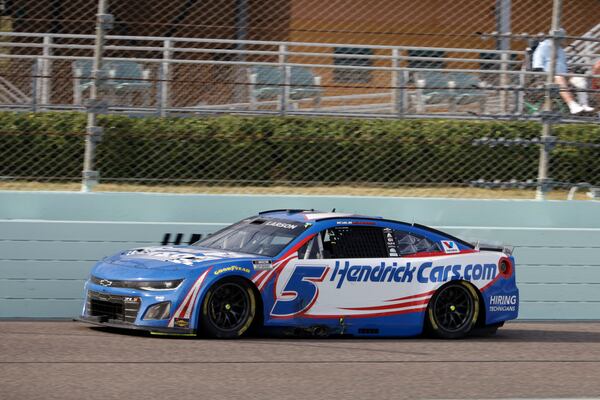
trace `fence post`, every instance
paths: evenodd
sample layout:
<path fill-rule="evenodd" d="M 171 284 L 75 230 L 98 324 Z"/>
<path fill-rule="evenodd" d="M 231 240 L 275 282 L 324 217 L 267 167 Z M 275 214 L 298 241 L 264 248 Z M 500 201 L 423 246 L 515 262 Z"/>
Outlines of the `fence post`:
<path fill-rule="evenodd" d="M 39 81 L 40 59 L 36 58 L 32 64 L 32 69 L 31 92 L 31 111 L 36 113 L 37 108 L 39 89 L 40 82 Z"/>
<path fill-rule="evenodd" d="M 78 68 L 73 68 L 73 77 L 74 81 L 73 86 L 73 103 L 78 106 L 82 105 L 82 97 L 83 95 L 81 87 L 81 77 L 82 73 L 80 69 Z"/>
<path fill-rule="evenodd" d="M 170 65 L 168 60 L 170 60 L 172 56 L 172 41 L 168 39 L 163 41 L 163 61 L 160 65 L 159 101 L 159 113 L 161 117 L 165 117 L 168 113 L 169 102 L 170 92 L 169 94 L 170 86 Z"/>
<path fill-rule="evenodd" d="M 287 45 L 280 45 L 279 48 L 279 60 L 278 60 L 280 68 L 282 80 L 282 84 L 279 97 L 279 111 L 281 115 L 285 115 L 286 111 L 288 107 L 290 91 L 290 77 L 291 69 L 287 65 Z"/>
<path fill-rule="evenodd" d="M 248 77 L 248 66 L 245 64 L 247 56 L 244 52 L 247 50 L 245 40 L 247 40 L 251 6 L 250 0 L 236 0 L 232 3 L 235 3 L 235 50 L 236 48 L 235 59 L 239 63 L 233 66 L 234 72 L 233 103 L 246 103 L 246 84 Z"/>
<path fill-rule="evenodd" d="M 511 15 L 512 0 L 496 0 L 496 5 L 498 16 L 498 30 L 501 36 L 499 38 L 499 49 L 503 51 L 500 56 L 500 69 L 502 72 L 500 76 L 500 87 L 501 85 L 500 98 L 501 110 L 502 114 L 507 114 L 509 94 L 508 92 L 509 86 L 509 77 L 506 72 L 509 64 L 507 62 L 510 58 L 508 51 L 510 50 Z"/>
<path fill-rule="evenodd" d="M 408 89 L 403 89 L 401 93 L 401 99 L 402 109 L 404 113 L 410 106 L 409 101 L 409 96 Z M 403 70 L 400 75 L 401 81 L 401 86 L 404 87 L 408 87 L 408 84 L 410 80 L 410 72 L 407 70 Z"/>
<path fill-rule="evenodd" d="M 500 68 L 502 72 L 500 76 L 500 85 L 501 89 L 500 93 L 500 97 L 501 113 L 503 114 L 507 114 L 508 107 L 508 103 L 509 93 L 508 95 L 509 83 L 508 74 L 506 73 L 507 69 L 508 53 L 504 52 L 501 55 L 501 61 Z"/>
<path fill-rule="evenodd" d="M 97 126 L 97 113 L 103 112 L 103 109 L 107 107 L 99 101 L 99 87 L 101 83 L 105 83 L 105 77 L 103 74 L 102 63 L 105 35 L 105 31 L 112 26 L 113 19 L 111 15 L 106 13 L 107 7 L 107 0 L 99 0 L 98 5 L 98 12 L 96 20 L 96 31 L 94 55 L 90 93 L 90 98 L 87 104 L 87 112 L 88 116 L 85 141 L 84 163 L 82 185 L 81 192 L 90 192 L 98 182 L 99 178 L 99 173 L 95 169 L 95 153 L 97 143 L 101 140 L 102 132 L 102 128 Z"/>
<path fill-rule="evenodd" d="M 482 114 L 486 114 L 487 112 L 487 90 L 486 92 L 487 85 L 485 81 L 482 81 L 478 83 L 478 85 L 480 89 L 483 94 L 479 103 L 479 113 Z"/>
<path fill-rule="evenodd" d="M 52 37 L 48 36 L 44 36 L 43 41 L 44 46 L 43 49 L 43 53 L 41 73 L 42 74 L 41 85 L 40 101 L 41 105 L 47 105 L 50 103 L 51 95 L 51 78 L 50 78 L 52 71 L 52 62 L 49 58 L 52 54 Z"/>
<path fill-rule="evenodd" d="M 156 115 L 159 117 L 163 116 L 162 97 L 162 84 L 163 74 L 162 65 L 160 64 L 159 63 L 158 67 L 156 87 L 156 93 L 155 97 L 156 107 Z"/>
<path fill-rule="evenodd" d="M 521 68 L 521 72 L 519 75 L 519 84 L 517 92 L 515 94 L 515 108 L 514 112 L 518 115 L 523 115 L 524 109 L 525 90 L 526 84 L 526 76 L 524 72 L 526 71 L 526 65 L 529 65 L 528 55 L 526 55 L 526 59 L 525 63 Z"/>
<path fill-rule="evenodd" d="M 399 70 L 399 48 L 392 48 L 392 74 L 391 78 L 392 94 L 392 105 L 393 111 L 397 116 L 401 116 L 404 112 L 404 87 L 405 83 L 403 77 L 404 79 L 404 71 Z"/>
<path fill-rule="evenodd" d="M 447 82 L 448 86 L 449 93 L 448 104 L 448 108 L 450 113 L 455 113 L 456 111 L 456 82 L 451 80 Z"/>
<path fill-rule="evenodd" d="M 252 110 L 256 110 L 257 108 L 256 88 L 257 80 L 257 75 L 256 73 L 253 73 L 249 74 L 249 109 Z"/>
<path fill-rule="evenodd" d="M 421 114 L 425 113 L 424 94 L 424 90 L 426 83 L 425 79 L 417 79 L 416 82 L 416 106 L 415 104 L 417 114 Z"/>
<path fill-rule="evenodd" d="M 556 69 L 556 62 L 558 51 L 558 36 L 561 32 L 560 25 L 562 6 L 562 0 L 553 0 L 552 24 L 551 29 L 551 60 L 547 76 L 544 110 L 542 117 L 542 134 L 540 142 L 540 152 L 538 174 L 538 183 L 536 191 L 536 200 L 544 200 L 546 194 L 550 189 L 550 180 L 548 176 L 550 152 L 554 144 L 554 138 L 552 135 L 552 102 L 553 96 L 558 88 L 554 82 Z"/>
<path fill-rule="evenodd" d="M 315 76 L 314 79 L 314 85 L 317 90 L 318 88 L 317 94 L 314 98 L 313 102 L 316 109 L 320 109 L 321 106 L 322 96 L 321 86 L 322 80 L 321 76 Z"/>

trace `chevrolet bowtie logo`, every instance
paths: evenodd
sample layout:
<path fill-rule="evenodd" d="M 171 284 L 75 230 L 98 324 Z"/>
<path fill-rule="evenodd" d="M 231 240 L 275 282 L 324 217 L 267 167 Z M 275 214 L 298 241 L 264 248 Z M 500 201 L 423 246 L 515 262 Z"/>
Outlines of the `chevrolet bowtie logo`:
<path fill-rule="evenodd" d="M 112 285 L 112 281 L 104 279 L 100 280 L 99 284 L 103 286 L 107 287 Z"/>

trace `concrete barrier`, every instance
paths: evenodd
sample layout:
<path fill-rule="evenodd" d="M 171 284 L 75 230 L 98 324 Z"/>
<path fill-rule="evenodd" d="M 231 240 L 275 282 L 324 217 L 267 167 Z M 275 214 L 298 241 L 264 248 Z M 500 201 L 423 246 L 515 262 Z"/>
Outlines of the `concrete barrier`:
<path fill-rule="evenodd" d="M 600 319 L 600 203 L 578 201 L 478 200 L 329 196 L 190 195 L 135 193 L 11 192 L 0 192 L 0 317 L 70 317 L 78 314 L 83 298 L 82 286 L 97 258 L 131 247 L 188 242 L 261 210 L 287 208 L 300 208 L 354 212 L 434 226 L 468 240 L 481 240 L 515 246 L 518 280 L 521 291 L 521 319 Z"/>

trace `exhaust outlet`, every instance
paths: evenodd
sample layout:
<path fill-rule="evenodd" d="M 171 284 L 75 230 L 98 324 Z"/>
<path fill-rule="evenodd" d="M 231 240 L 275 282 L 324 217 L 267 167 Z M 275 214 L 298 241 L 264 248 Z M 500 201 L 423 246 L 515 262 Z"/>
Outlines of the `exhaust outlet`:
<path fill-rule="evenodd" d="M 324 338 L 329 336 L 329 332 L 328 328 L 321 326 L 316 326 L 312 328 L 312 335 L 315 337 Z"/>

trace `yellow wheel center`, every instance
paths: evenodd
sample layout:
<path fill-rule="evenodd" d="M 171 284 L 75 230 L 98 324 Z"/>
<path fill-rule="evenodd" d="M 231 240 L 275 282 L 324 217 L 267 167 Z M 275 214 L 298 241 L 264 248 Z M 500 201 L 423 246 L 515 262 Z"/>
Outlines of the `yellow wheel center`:
<path fill-rule="evenodd" d="M 226 304 L 225 307 L 226 310 L 230 310 L 231 309 L 231 305 L 230 304 Z"/>
<path fill-rule="evenodd" d="M 451 305 L 450 308 L 451 311 L 455 311 L 456 309 L 457 308 L 453 305 Z"/>

